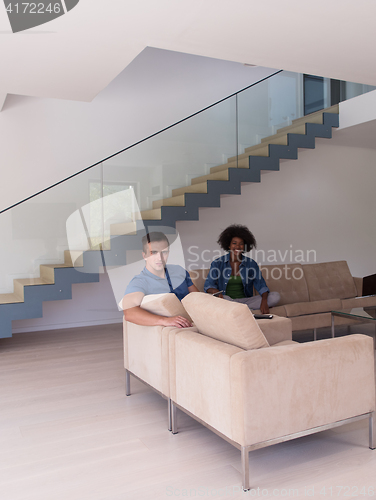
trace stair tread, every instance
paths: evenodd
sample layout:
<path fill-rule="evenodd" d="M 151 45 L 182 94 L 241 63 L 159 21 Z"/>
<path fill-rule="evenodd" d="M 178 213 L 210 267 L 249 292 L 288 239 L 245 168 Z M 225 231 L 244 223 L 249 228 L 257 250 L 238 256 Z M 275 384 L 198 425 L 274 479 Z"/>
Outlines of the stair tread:
<path fill-rule="evenodd" d="M 14 281 L 24 286 L 43 285 L 47 285 L 54 284 L 54 282 L 53 281 L 42 278 L 25 278 L 21 279 L 15 279 Z"/>
<path fill-rule="evenodd" d="M 185 197 L 184 193 L 179 195 L 174 196 L 160 200 L 158 200 L 153 202 L 153 209 L 157 209 L 161 207 L 162 206 L 185 206 Z"/>
<path fill-rule="evenodd" d="M 198 184 L 208 180 L 228 180 L 228 169 L 213 173 L 215 174 L 208 174 L 192 179 L 192 185 L 194 184 Z"/>
<path fill-rule="evenodd" d="M 142 219 L 157 220 L 161 220 L 162 216 L 161 215 L 161 209 L 159 208 L 155 209 L 153 209 L 141 211 L 141 215 Z"/>
<path fill-rule="evenodd" d="M 301 135 L 305 135 L 306 131 L 305 130 L 305 126 L 306 122 L 303 123 L 295 125 L 291 125 L 277 130 L 277 133 L 271 136 L 262 139 L 262 144 L 268 144 L 269 142 L 279 138 L 287 136 L 288 133 L 293 133 Z"/>
<path fill-rule="evenodd" d="M 41 264 L 40 268 L 41 267 L 52 269 L 61 268 L 70 268 L 74 267 L 73 265 L 69 264 L 62 263 L 64 264 L 58 263 L 60 264 Z"/>
<path fill-rule="evenodd" d="M 240 161 L 246 159 L 247 159 L 251 156 L 259 156 L 268 157 L 269 155 L 269 150 L 268 145 L 270 145 L 266 142 L 262 142 L 264 143 L 257 144 L 257 145 L 246 148 L 245 152 L 238 155 L 238 157 L 235 156 L 228 159 L 228 163 L 236 161 L 237 158 L 239 162 Z M 259 153 L 264 153 L 262 154 Z"/>
<path fill-rule="evenodd" d="M 20 303 L 24 302 L 24 301 L 20 296 L 15 293 L 7 293 L 3 294 L 0 294 L 0 304 Z"/>
<path fill-rule="evenodd" d="M 207 193 L 207 182 L 205 181 L 201 183 L 194 184 L 180 188 L 177 188 L 173 190 L 172 191 L 173 196 L 178 196 L 187 193 Z"/>

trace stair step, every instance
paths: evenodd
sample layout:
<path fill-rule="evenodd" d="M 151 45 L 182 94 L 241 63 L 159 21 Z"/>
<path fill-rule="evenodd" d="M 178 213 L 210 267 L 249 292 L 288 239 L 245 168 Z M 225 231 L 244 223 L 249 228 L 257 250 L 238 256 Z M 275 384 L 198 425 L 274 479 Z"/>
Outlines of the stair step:
<path fill-rule="evenodd" d="M 188 186 L 186 186 L 181 188 L 177 188 L 172 190 L 172 195 L 174 196 L 178 196 L 187 193 L 207 193 L 207 183 L 206 181 L 204 182 L 195 184 Z"/>
<path fill-rule="evenodd" d="M 14 280 L 14 284 L 21 285 L 22 287 L 27 286 L 43 285 L 47 285 L 54 284 L 54 281 L 46 279 L 39 277 L 41 278 L 32 278 L 16 279 Z"/>
<path fill-rule="evenodd" d="M 137 234 L 137 223 L 135 222 L 127 222 L 125 223 L 119 223 L 111 224 L 110 229 L 110 234 L 114 236 L 121 235 L 133 235 Z"/>
<path fill-rule="evenodd" d="M 141 211 L 141 216 L 143 220 L 160 220 L 162 219 L 161 212 L 161 208 L 156 208 L 158 209 L 153 209 Z"/>
<path fill-rule="evenodd" d="M 69 268 L 73 267 L 72 265 L 68 265 L 64 263 L 65 264 L 46 264 L 40 265 L 40 277 L 48 281 L 50 281 L 54 282 L 55 278 L 54 271 L 57 268 Z"/>
<path fill-rule="evenodd" d="M 1 304 L 22 303 L 25 300 L 15 293 L 7 293 L 5 294 L 0 294 L 0 304 Z"/>
<path fill-rule="evenodd" d="M 75 250 L 65 250 L 64 253 L 64 263 L 69 267 L 83 267 L 83 251 L 79 250 L 73 251 Z"/>
<path fill-rule="evenodd" d="M 231 162 L 236 161 L 237 157 L 238 161 L 242 160 L 247 159 L 251 156 L 259 156 L 268 157 L 269 155 L 269 149 L 268 144 L 262 143 L 263 144 L 258 144 L 245 149 L 245 152 L 237 156 L 232 157 L 228 159 L 228 162 Z"/>
<path fill-rule="evenodd" d="M 295 125 L 291 125 L 278 130 L 277 133 L 272 136 L 265 138 L 261 140 L 262 143 L 287 145 L 287 134 L 290 133 L 305 135 L 306 133 L 306 122 L 299 124 Z"/>
<path fill-rule="evenodd" d="M 228 180 L 228 167 L 226 170 L 220 171 L 213 174 L 209 174 L 195 178 L 194 177 L 191 181 L 192 185 L 201 183 L 208 180 Z"/>
<path fill-rule="evenodd" d="M 330 107 L 304 116 L 296 119 L 292 121 L 292 125 L 278 129 L 278 133 L 282 132 L 288 129 L 293 126 L 305 123 L 310 123 L 323 124 L 323 113 L 339 114 L 339 104 Z"/>
<path fill-rule="evenodd" d="M 157 209 L 161 207 L 162 206 L 185 206 L 185 196 L 186 195 L 182 194 L 181 195 L 175 196 L 161 200 L 154 201 L 153 204 L 153 209 Z"/>
<path fill-rule="evenodd" d="M 237 161 L 235 160 L 222 165 L 215 166 L 210 169 L 210 173 L 213 173 L 228 169 L 229 168 L 249 168 L 249 165 L 248 154 L 247 157 L 239 160 Z"/>

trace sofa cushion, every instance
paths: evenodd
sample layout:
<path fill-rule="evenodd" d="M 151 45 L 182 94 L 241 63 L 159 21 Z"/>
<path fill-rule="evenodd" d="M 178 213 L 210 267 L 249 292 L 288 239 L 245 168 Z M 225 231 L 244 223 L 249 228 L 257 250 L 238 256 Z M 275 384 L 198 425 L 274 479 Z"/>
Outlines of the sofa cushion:
<path fill-rule="evenodd" d="M 343 299 L 354 297 L 357 295 L 356 287 L 346 261 L 337 261 L 332 262 L 309 264 L 302 265 L 307 284 L 309 293 L 309 300 L 314 301 L 338 298 Z"/>
<path fill-rule="evenodd" d="M 195 325 L 202 334 L 246 350 L 269 347 L 269 344 L 248 307 L 244 304 L 224 300 L 205 293 L 196 293 L 189 293 L 182 301 L 185 308 L 191 317 Z"/>
<path fill-rule="evenodd" d="M 285 264 L 281 265 L 271 265 L 261 266 L 261 269 L 263 276 L 270 291 L 275 291 L 279 293 L 281 297 L 278 306 L 299 302 L 306 302 L 310 300 L 309 297 L 307 285 L 301 264 Z"/>
<path fill-rule="evenodd" d="M 274 315 L 272 316 L 285 317 L 286 319 L 287 315 L 285 307 L 286 306 L 278 306 L 278 305 L 271 308 L 270 309 L 270 314 Z M 253 310 L 252 308 L 252 313 L 255 314 L 261 314 L 261 313 L 260 309 L 256 310 Z"/>
<path fill-rule="evenodd" d="M 146 310 L 154 314 L 167 317 L 175 316 L 179 315 L 184 317 L 190 321 L 192 321 L 188 314 L 186 310 L 179 299 L 172 293 L 164 293 L 162 294 L 151 294 L 144 297 L 141 303 L 141 308 Z"/>
<path fill-rule="evenodd" d="M 285 307 L 288 317 L 300 316 L 304 315 L 321 313 L 325 312 L 329 312 L 332 310 L 336 310 L 341 309 L 341 305 L 342 303 L 340 299 L 331 299 L 329 300 L 324 300 L 309 302 L 302 302 L 294 304 L 286 304 Z"/>

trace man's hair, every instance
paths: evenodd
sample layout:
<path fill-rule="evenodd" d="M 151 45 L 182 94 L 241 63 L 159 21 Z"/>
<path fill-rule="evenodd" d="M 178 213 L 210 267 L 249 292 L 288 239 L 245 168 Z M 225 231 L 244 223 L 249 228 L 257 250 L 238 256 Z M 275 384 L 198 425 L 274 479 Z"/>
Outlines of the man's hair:
<path fill-rule="evenodd" d="M 155 242 L 164 241 L 167 243 L 167 247 L 169 247 L 169 242 L 165 234 L 161 232 L 151 232 L 142 237 L 142 241 L 143 251 L 146 255 L 147 254 L 148 246 L 149 243 Z"/>
<path fill-rule="evenodd" d="M 235 237 L 237 237 L 243 240 L 245 245 L 245 252 L 249 252 L 252 248 L 256 248 L 256 240 L 254 236 L 247 227 L 243 225 L 234 224 L 227 227 L 220 235 L 217 242 L 223 250 L 228 251 L 230 247 L 231 240 Z"/>

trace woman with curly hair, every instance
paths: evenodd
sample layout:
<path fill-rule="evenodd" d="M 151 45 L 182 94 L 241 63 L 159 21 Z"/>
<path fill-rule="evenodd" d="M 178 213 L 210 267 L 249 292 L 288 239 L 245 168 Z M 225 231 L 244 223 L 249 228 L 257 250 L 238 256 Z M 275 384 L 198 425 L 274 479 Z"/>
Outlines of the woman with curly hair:
<path fill-rule="evenodd" d="M 214 260 L 211 264 L 209 273 L 205 282 L 204 291 L 211 294 L 215 294 L 218 297 L 247 304 L 250 309 L 254 310 L 260 309 L 261 313 L 265 314 L 269 314 L 269 308 L 274 306 L 280 301 L 280 296 L 278 292 L 270 292 L 267 286 L 260 270 L 256 262 L 243 254 L 256 247 L 256 241 L 254 236 L 246 226 L 234 224 L 226 228 L 220 235 L 217 242 L 228 253 Z M 253 296 L 253 288 L 256 289 L 259 295 Z"/>

